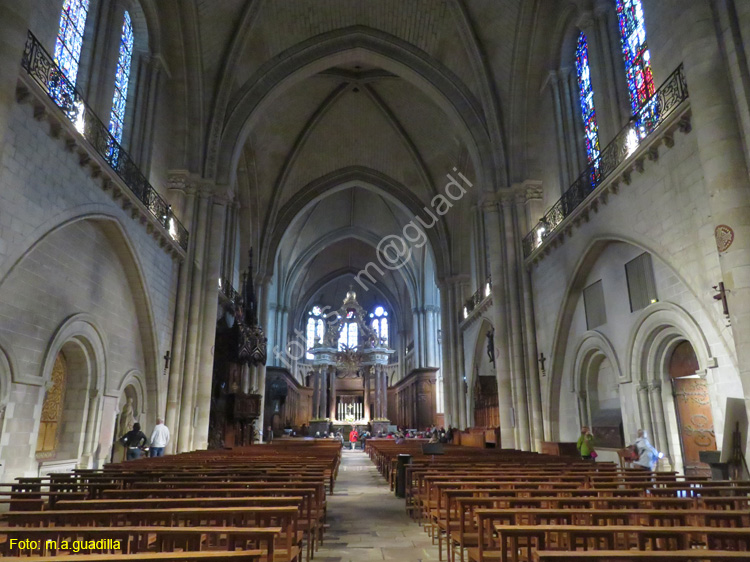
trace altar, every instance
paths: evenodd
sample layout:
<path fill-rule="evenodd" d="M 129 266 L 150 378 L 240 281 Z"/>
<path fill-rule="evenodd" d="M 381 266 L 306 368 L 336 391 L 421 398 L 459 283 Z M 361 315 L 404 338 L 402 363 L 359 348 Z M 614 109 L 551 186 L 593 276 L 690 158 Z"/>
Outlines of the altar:
<path fill-rule="evenodd" d="M 324 427 L 323 421 L 329 423 L 329 431 L 349 426 L 365 427 L 373 422 L 387 422 L 387 394 L 388 380 L 386 368 L 390 357 L 395 351 L 387 347 L 375 331 L 368 325 L 366 314 L 357 301 L 355 291 L 349 290 L 340 309 L 327 315 L 325 330 L 322 338 L 318 337 L 309 352 L 314 356 L 309 385 L 313 390 L 311 427 Z M 356 342 L 342 338 L 342 334 L 356 334 Z"/>

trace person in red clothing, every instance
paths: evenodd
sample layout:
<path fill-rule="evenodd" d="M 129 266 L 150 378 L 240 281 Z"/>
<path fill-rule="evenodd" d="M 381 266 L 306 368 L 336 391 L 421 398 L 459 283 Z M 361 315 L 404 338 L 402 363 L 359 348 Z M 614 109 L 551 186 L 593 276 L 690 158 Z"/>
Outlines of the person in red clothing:
<path fill-rule="evenodd" d="M 349 440 L 351 444 L 351 449 L 354 450 L 356 449 L 357 443 L 359 436 L 359 435 L 355 426 L 351 431 L 349 435 Z"/>

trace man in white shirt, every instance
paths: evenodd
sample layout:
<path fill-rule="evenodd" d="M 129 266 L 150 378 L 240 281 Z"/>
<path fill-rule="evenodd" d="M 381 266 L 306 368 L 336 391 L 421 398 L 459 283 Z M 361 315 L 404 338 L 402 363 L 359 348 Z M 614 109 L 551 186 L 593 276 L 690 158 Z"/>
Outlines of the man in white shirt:
<path fill-rule="evenodd" d="M 151 444 L 149 452 L 150 452 L 150 457 L 158 457 L 163 456 L 164 450 L 170 439 L 170 433 L 168 429 L 161 418 L 157 418 L 157 424 L 154 428 L 152 433 L 150 442 Z"/>

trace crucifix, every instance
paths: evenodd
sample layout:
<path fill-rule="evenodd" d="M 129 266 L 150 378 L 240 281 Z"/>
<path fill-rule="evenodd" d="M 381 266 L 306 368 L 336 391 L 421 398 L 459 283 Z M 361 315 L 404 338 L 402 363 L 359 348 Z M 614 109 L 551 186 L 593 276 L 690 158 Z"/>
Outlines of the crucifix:
<path fill-rule="evenodd" d="M 170 351 L 168 350 L 163 358 L 165 362 L 164 370 L 164 374 L 166 375 L 168 370 L 171 358 Z"/>
<path fill-rule="evenodd" d="M 539 357 L 538 361 L 540 365 L 540 369 L 543 376 L 546 376 L 545 367 L 545 363 L 547 358 L 545 358 L 543 353 L 541 353 Z"/>

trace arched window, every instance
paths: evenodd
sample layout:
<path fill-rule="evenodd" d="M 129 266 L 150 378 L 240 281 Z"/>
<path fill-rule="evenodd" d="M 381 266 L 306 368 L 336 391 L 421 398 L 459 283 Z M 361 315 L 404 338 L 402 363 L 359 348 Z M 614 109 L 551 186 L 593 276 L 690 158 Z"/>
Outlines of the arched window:
<path fill-rule="evenodd" d="M 125 10 L 119 46 L 119 51 L 115 77 L 115 85 L 109 127 L 110 133 L 119 144 L 122 140 L 123 129 L 129 82 L 134 39 L 132 21 L 129 12 Z"/>
<path fill-rule="evenodd" d="M 322 309 L 318 306 L 314 306 L 308 314 L 306 329 L 307 351 L 306 358 L 311 360 L 315 357 L 308 350 L 315 346 L 316 340 L 322 341 L 325 334 L 324 321 L 322 317 Z"/>
<path fill-rule="evenodd" d="M 372 328 L 378 336 L 382 345 L 386 347 L 389 345 L 388 328 L 388 314 L 382 306 L 378 306 L 370 315 Z"/>
<path fill-rule="evenodd" d="M 593 89 L 591 84 L 587 42 L 585 34 L 581 32 L 578 39 L 576 50 L 576 66 L 580 101 L 585 134 L 585 139 L 587 155 L 589 164 L 593 163 L 595 167 L 598 167 L 598 160 L 600 152 L 598 133 L 598 129 L 594 105 L 593 93 Z"/>
<path fill-rule="evenodd" d="M 654 93 L 655 89 L 650 62 L 650 54 L 647 46 L 646 37 L 645 20 L 640 0 L 617 0 L 617 11 L 621 36 L 632 114 L 637 115 Z M 636 124 L 641 138 L 645 136 L 649 124 L 656 120 L 658 108 L 654 102 L 641 113 Z"/>
<path fill-rule="evenodd" d="M 352 319 L 351 321 L 345 321 L 342 325 L 339 334 L 339 348 L 346 347 L 356 347 L 358 344 L 358 325 L 356 321 Z"/>
<path fill-rule="evenodd" d="M 89 6 L 89 0 L 64 0 L 60 20 L 59 30 L 54 49 L 54 60 L 67 79 L 75 86 L 78 72 L 84 32 Z"/>

